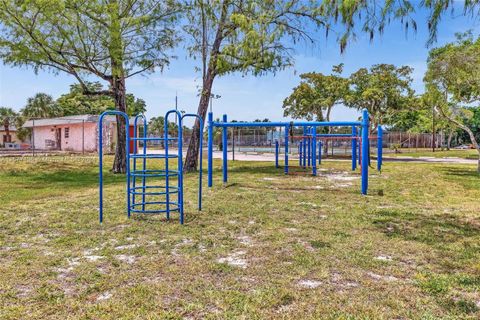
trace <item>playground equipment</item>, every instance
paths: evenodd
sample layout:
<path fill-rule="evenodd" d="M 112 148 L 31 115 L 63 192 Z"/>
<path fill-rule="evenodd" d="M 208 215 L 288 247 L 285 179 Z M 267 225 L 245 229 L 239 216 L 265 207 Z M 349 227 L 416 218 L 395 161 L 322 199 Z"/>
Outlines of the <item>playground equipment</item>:
<path fill-rule="evenodd" d="M 368 188 L 368 166 L 370 157 L 369 148 L 369 138 L 374 138 L 378 139 L 377 158 L 377 170 L 381 171 L 382 161 L 382 140 L 383 134 L 382 129 L 379 125 L 377 137 L 369 137 L 369 116 L 367 110 L 362 111 L 362 121 L 340 122 L 306 122 L 302 121 L 282 122 L 227 122 L 227 115 L 223 115 L 222 122 L 213 122 L 213 112 L 208 113 L 208 187 L 213 187 L 213 131 L 214 127 L 222 128 L 222 157 L 223 181 L 225 184 L 228 180 L 227 141 L 227 129 L 230 127 L 277 127 L 284 128 L 285 151 L 284 166 L 284 173 L 289 174 L 289 138 L 300 140 L 299 145 L 299 165 L 304 168 L 312 167 L 312 175 L 317 176 L 317 162 L 321 163 L 321 153 L 322 139 L 336 138 L 337 139 L 350 139 L 352 142 L 352 170 L 356 170 L 357 162 L 361 167 L 361 193 L 366 195 Z M 318 127 L 351 127 L 351 133 L 345 134 L 320 134 L 316 132 Z M 298 127 L 303 128 L 303 136 L 289 137 L 290 128 Z M 275 164 L 278 169 L 279 147 L 278 139 L 275 143 Z M 317 147 L 318 149 L 318 160 L 317 157 Z"/>
<path fill-rule="evenodd" d="M 171 110 L 166 113 L 164 120 L 164 133 L 162 137 L 147 137 L 147 118 L 143 115 L 139 115 L 134 118 L 134 131 L 132 137 L 126 129 L 126 205 L 128 219 L 132 213 L 145 214 L 165 214 L 168 220 L 172 212 L 178 212 L 180 224 L 184 224 L 184 202 L 183 197 L 184 193 L 183 176 L 183 131 L 183 120 L 187 117 L 194 117 L 199 119 L 200 125 L 200 136 L 203 136 L 204 123 L 202 118 L 195 114 L 182 114 L 175 110 Z M 128 125 L 130 121 L 128 115 L 122 112 L 111 110 L 101 114 L 98 121 L 99 143 L 99 222 L 103 223 L 103 133 L 103 118 L 108 115 L 117 115 L 123 117 Z M 168 119 L 171 114 L 175 114 L 178 120 L 178 128 L 177 137 L 170 137 L 168 133 Z M 200 162 L 198 200 L 198 210 L 202 210 L 202 152 L 200 152 Z M 150 152 L 146 145 L 150 141 L 157 141 L 164 145 L 164 152 Z M 147 159 L 156 159 L 164 161 L 164 169 L 147 169 Z M 140 117 L 143 121 L 143 137 L 138 137 L 137 124 Z M 169 153 L 170 144 L 177 144 L 177 153 Z M 138 146 L 139 142 L 143 145 L 140 153 Z M 130 142 L 133 142 L 133 150 L 130 150 Z M 200 150 L 202 150 L 202 139 L 200 139 Z M 172 185 L 172 178 L 176 180 L 176 184 Z M 136 163 L 141 159 L 141 167 Z M 138 180 L 142 180 L 140 184 L 136 184 Z"/>

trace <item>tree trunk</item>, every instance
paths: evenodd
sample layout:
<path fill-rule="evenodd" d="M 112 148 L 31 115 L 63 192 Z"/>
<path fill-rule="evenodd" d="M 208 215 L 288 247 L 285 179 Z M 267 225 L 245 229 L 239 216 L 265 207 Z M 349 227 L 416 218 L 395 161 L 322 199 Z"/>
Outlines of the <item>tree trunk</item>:
<path fill-rule="evenodd" d="M 110 34 L 109 53 L 111 61 L 111 70 L 112 74 L 110 82 L 116 110 L 126 113 L 126 98 L 125 75 L 124 64 L 123 66 L 124 45 L 122 39 L 120 12 L 120 8 L 119 1 L 115 0 L 109 0 L 109 15 L 111 20 L 109 28 Z M 117 140 L 115 153 L 115 157 L 112 170 L 115 173 L 126 173 L 126 130 L 126 126 L 128 126 L 122 116 L 116 116 L 117 124 Z"/>
<path fill-rule="evenodd" d="M 202 43 L 203 79 L 202 93 L 200 99 L 197 113 L 205 122 L 214 79 L 216 75 L 217 59 L 220 52 L 221 44 L 224 38 L 224 30 L 227 13 L 228 1 L 224 1 L 222 4 L 222 12 L 216 32 L 215 39 L 212 46 L 208 66 L 205 73 L 207 52 L 206 47 L 205 37 Z M 200 133 L 200 123 L 198 119 L 196 119 L 192 132 L 192 136 L 190 140 L 184 165 L 184 171 L 191 172 L 197 170 L 199 149 Z M 203 34 L 207 31 L 204 29 Z"/>
<path fill-rule="evenodd" d="M 186 157 L 184 165 L 184 170 L 188 172 L 196 171 L 198 164 L 199 145 L 200 139 L 200 130 L 200 123 L 198 119 L 196 119 L 193 127 L 192 134 L 188 148 Z M 211 92 L 214 78 L 214 74 L 209 69 L 204 84 L 201 97 L 198 106 L 197 113 L 204 121 L 204 126 L 206 126 L 206 116 L 211 95 Z"/>
<path fill-rule="evenodd" d="M 460 128 L 467 132 L 470 138 L 471 142 L 476 150 L 477 150 L 478 154 L 477 172 L 480 174 L 480 146 L 477 141 L 473 132 L 470 128 L 462 123 L 456 119 L 447 115 L 441 107 L 439 109 L 442 116 Z"/>
<path fill-rule="evenodd" d="M 329 106 L 328 108 L 327 106 L 327 113 L 326 111 L 325 121 L 330 122 L 330 117 L 331 111 L 333 106 Z M 323 153 L 326 157 L 328 154 L 328 145 L 329 139 L 326 139 L 323 148 Z M 327 129 L 327 133 L 330 134 L 332 130 L 332 127 L 328 126 Z M 332 143 L 332 148 L 333 146 L 333 141 Z"/>
<path fill-rule="evenodd" d="M 117 127 L 117 140 L 114 161 L 112 171 L 115 173 L 126 173 L 126 128 L 127 126 L 123 117 L 116 115 Z M 114 77 L 112 81 L 112 87 L 115 105 L 115 109 L 118 111 L 125 112 L 126 114 L 126 101 L 125 97 L 126 95 L 125 78 L 120 78 Z"/>
<path fill-rule="evenodd" d="M 449 130 L 449 132 L 447 140 L 447 150 L 450 150 L 451 146 L 452 136 L 453 138 L 453 130 Z"/>

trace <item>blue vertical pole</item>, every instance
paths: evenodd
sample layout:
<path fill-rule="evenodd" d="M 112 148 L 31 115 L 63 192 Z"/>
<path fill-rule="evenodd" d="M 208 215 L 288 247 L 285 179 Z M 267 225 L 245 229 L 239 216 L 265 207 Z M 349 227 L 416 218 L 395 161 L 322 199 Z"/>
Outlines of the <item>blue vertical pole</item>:
<path fill-rule="evenodd" d="M 358 160 L 358 165 L 361 166 L 362 158 L 362 150 L 361 152 L 362 146 L 362 128 L 360 128 L 360 131 L 357 136 L 358 136 L 359 140 L 357 141 L 358 147 L 358 152 L 357 156 Z"/>
<path fill-rule="evenodd" d="M 277 139 L 275 142 L 275 164 L 276 168 L 279 168 L 279 143 Z"/>
<path fill-rule="evenodd" d="M 132 203 L 133 207 L 135 207 L 136 201 L 136 194 L 135 196 L 136 190 L 136 175 L 138 174 L 137 169 L 137 157 L 133 157 L 133 170 L 135 174 L 132 178 L 132 191 L 133 189 L 132 198 Z M 137 156 L 138 150 L 138 144 L 137 146 L 138 140 L 135 139 L 138 138 L 137 130 L 137 118 L 135 118 L 134 123 L 134 131 L 133 135 L 134 141 L 132 153 Z M 127 125 L 127 131 L 129 131 L 129 125 Z"/>
<path fill-rule="evenodd" d="M 285 128 L 284 136 L 285 140 L 285 158 L 284 173 L 287 174 L 288 174 L 289 170 L 288 158 L 289 146 L 288 137 L 289 139 L 289 132 L 290 130 L 289 125 L 286 125 Z"/>
<path fill-rule="evenodd" d="M 98 123 L 99 129 L 98 128 L 99 135 L 98 139 L 99 143 L 98 147 L 99 159 L 99 222 L 102 223 L 103 221 L 103 131 L 102 127 L 103 117 L 101 116 Z M 127 193 L 127 197 L 129 197 L 128 191 Z"/>
<path fill-rule="evenodd" d="M 354 171 L 356 170 L 357 162 L 357 131 L 356 126 L 352 126 L 352 138 L 351 143 L 352 151 L 352 171 Z"/>
<path fill-rule="evenodd" d="M 303 165 L 302 164 L 302 141 L 300 141 L 299 144 L 298 157 L 299 155 L 299 166 Z"/>
<path fill-rule="evenodd" d="M 208 183 L 208 187 L 212 187 L 213 183 L 213 176 L 212 172 L 213 166 L 213 113 L 209 111 L 208 116 L 208 157 L 207 155 L 208 161 L 207 169 Z"/>
<path fill-rule="evenodd" d="M 228 161 L 227 156 L 228 146 L 227 131 L 227 127 L 223 127 L 222 130 L 222 141 L 223 161 L 223 183 L 227 183 L 228 179 L 227 174 L 227 167 Z M 223 122 L 226 123 L 227 121 L 227 116 L 225 113 L 223 116 Z"/>
<path fill-rule="evenodd" d="M 368 162 L 369 152 L 368 147 L 369 117 L 367 109 L 363 109 L 362 114 L 362 154 L 361 177 L 361 190 L 362 194 L 366 195 L 368 188 Z"/>
<path fill-rule="evenodd" d="M 318 156 L 318 164 L 321 164 L 322 156 L 322 143 L 320 140 L 318 144 L 319 145 Z"/>
<path fill-rule="evenodd" d="M 381 171 L 383 159 L 382 160 L 383 154 L 383 129 L 380 125 L 378 128 L 377 141 L 377 170 L 380 171 Z"/>
<path fill-rule="evenodd" d="M 127 215 L 129 219 L 131 215 L 131 210 L 130 189 L 130 177 L 131 173 L 130 166 L 130 143 L 129 124 L 129 120 L 128 115 L 127 115 L 123 112 L 124 119 L 125 117 L 126 131 L 126 171 L 127 189 L 126 187 L 127 195 Z"/>
<path fill-rule="evenodd" d="M 147 140 L 143 140 L 143 167 L 142 186 L 142 211 L 145 211 L 145 203 L 146 183 L 146 176 L 145 178 L 147 162 L 146 156 L 147 152 Z M 148 131 L 146 118 L 144 116 L 143 137 L 143 138 L 147 138 L 147 131 Z"/>
<path fill-rule="evenodd" d="M 177 166 L 178 170 L 178 201 L 180 220 L 180 224 L 184 224 L 184 217 L 183 194 L 183 130 L 182 128 L 183 126 L 181 117 L 179 117 L 178 126 L 178 162 Z M 165 118 L 165 122 L 167 121 Z"/>
<path fill-rule="evenodd" d="M 317 175 L 317 171 L 316 152 L 317 145 L 316 141 L 316 126 L 312 127 L 312 167 L 312 172 L 313 176 L 315 176 Z"/>
<path fill-rule="evenodd" d="M 170 220 L 170 189 L 169 182 L 170 178 L 169 165 L 169 155 L 168 151 L 169 147 L 168 121 L 168 112 L 165 116 L 164 121 L 164 136 L 165 158 L 165 200 L 166 218 Z"/>
<path fill-rule="evenodd" d="M 307 164 L 309 168 L 311 165 L 311 147 L 312 141 L 310 131 L 311 133 L 311 128 L 308 128 L 307 131 L 307 133 L 309 137 L 307 140 Z"/>
<path fill-rule="evenodd" d="M 302 154 L 303 160 L 303 166 L 305 169 L 306 165 L 306 161 L 307 145 L 307 141 L 305 137 L 306 135 L 306 128 L 307 127 L 303 126 L 303 135 L 302 142 L 303 150 Z"/>

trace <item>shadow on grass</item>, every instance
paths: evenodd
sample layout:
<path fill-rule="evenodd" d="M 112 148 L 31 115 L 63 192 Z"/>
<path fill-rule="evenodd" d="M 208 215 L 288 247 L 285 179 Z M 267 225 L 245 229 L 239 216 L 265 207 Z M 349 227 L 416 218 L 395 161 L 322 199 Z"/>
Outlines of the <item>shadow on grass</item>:
<path fill-rule="evenodd" d="M 476 169 L 472 168 L 473 169 L 467 169 L 464 167 L 457 167 L 449 166 L 441 169 L 442 174 L 449 180 L 460 184 L 464 187 L 468 189 L 480 189 L 480 173 L 478 173 Z"/>
<path fill-rule="evenodd" d="M 390 210 L 382 210 L 377 213 L 377 216 L 372 223 L 389 237 L 400 237 L 406 240 L 415 241 L 438 247 L 442 247 L 457 241 L 480 236 L 480 221 L 475 221 L 471 222 L 463 221 L 457 217 L 450 214 L 436 215 L 414 214 L 409 212 Z"/>
<path fill-rule="evenodd" d="M 99 180 L 98 175 L 98 171 L 92 170 L 62 170 L 60 171 L 30 171 L 16 172 L 3 174 L 3 176 L 14 183 L 19 182 L 25 184 L 31 184 L 31 186 L 36 188 L 41 187 L 51 188 L 57 186 L 62 187 L 91 187 L 97 185 Z M 126 181 L 125 175 L 119 174 L 114 174 L 104 170 L 104 185 L 115 184 Z"/>

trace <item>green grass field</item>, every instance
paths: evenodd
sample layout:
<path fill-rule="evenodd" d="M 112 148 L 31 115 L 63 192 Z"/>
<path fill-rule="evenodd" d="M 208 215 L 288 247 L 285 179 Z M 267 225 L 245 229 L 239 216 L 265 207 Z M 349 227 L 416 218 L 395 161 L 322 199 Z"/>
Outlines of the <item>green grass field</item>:
<path fill-rule="evenodd" d="M 384 155 L 386 157 L 402 157 L 406 156 L 413 157 L 433 157 L 438 158 L 453 157 L 457 158 L 477 160 L 478 158 L 478 152 L 472 149 L 468 150 L 460 150 L 456 149 L 446 150 L 437 150 L 434 152 L 432 152 L 432 149 L 418 149 L 418 151 L 412 147 L 411 149 L 401 149 L 399 153 L 386 152 Z"/>
<path fill-rule="evenodd" d="M 317 177 L 302 174 L 286 176 L 271 163 L 230 161 L 230 184 L 222 186 L 220 162 L 215 162 L 215 188 L 204 192 L 204 211 L 196 211 L 197 175 L 186 175 L 186 224 L 181 226 L 176 219 L 169 222 L 160 217 L 134 217 L 128 221 L 125 212 L 124 176 L 114 176 L 106 171 L 105 204 L 105 224 L 99 225 L 96 157 L 50 158 L 0 159 L 1 230 L 0 235 L 0 319 L 7 319 L 352 319 L 478 319 L 480 314 L 480 178 L 473 165 L 386 163 L 381 174 L 372 171 L 369 196 L 361 196 L 359 174 L 350 172 L 348 162 L 324 161 Z"/>

